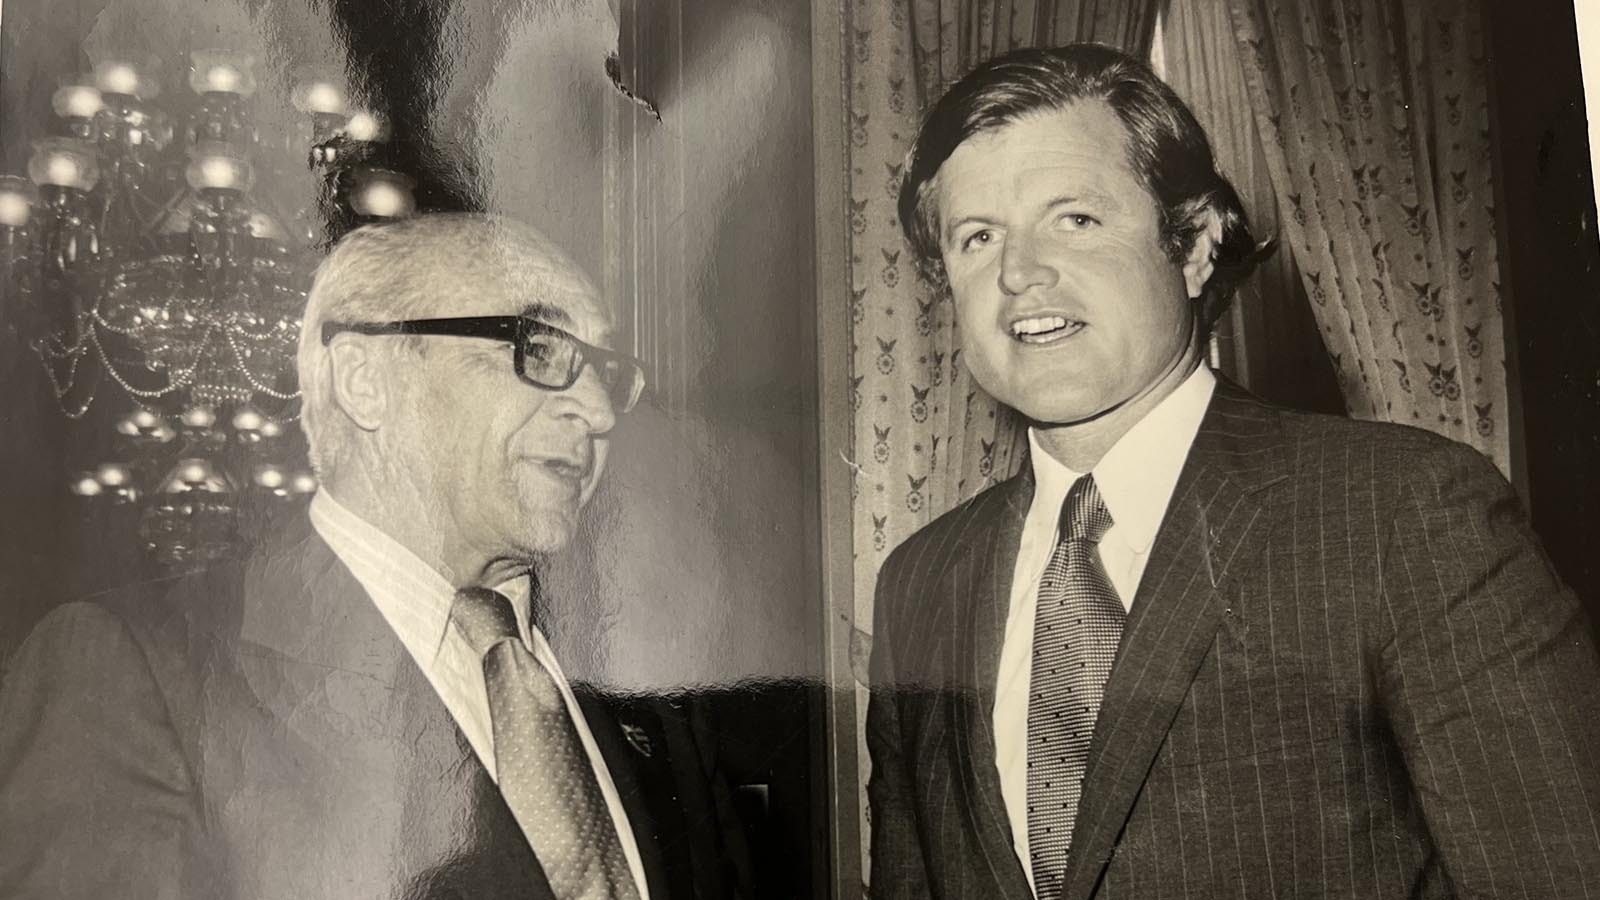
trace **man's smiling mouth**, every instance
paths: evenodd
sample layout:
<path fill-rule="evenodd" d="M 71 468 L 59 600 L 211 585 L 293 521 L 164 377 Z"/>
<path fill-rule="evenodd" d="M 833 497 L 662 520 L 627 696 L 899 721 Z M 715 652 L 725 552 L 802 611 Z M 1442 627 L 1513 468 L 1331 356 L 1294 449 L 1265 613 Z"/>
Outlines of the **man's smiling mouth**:
<path fill-rule="evenodd" d="M 1012 336 L 1017 340 L 1029 344 L 1049 344 L 1071 337 L 1086 327 L 1087 323 L 1057 315 L 1046 315 L 1020 319 L 1012 322 L 1010 328 Z"/>

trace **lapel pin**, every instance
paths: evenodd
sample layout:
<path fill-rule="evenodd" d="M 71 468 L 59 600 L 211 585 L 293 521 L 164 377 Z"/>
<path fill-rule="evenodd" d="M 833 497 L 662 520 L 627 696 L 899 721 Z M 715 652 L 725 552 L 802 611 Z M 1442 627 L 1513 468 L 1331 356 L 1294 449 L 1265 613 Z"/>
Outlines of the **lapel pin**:
<path fill-rule="evenodd" d="M 653 757 L 653 745 L 647 732 L 640 726 L 628 723 L 620 723 L 625 737 L 634 750 L 648 758 Z"/>

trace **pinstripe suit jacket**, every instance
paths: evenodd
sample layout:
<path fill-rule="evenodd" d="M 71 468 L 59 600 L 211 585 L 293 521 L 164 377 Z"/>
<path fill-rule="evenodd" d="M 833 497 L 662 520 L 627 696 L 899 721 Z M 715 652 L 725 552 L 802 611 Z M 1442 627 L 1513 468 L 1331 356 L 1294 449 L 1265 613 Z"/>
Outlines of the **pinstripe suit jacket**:
<path fill-rule="evenodd" d="M 1220 383 L 1185 465 L 1130 612 L 1091 747 L 1063 900 L 1123 897 L 1583 897 L 1600 895 L 1600 665 L 1580 606 L 1553 574 L 1504 479 L 1473 451 L 1417 430 L 1286 411 Z M 975 497 L 921 530 L 893 552 L 880 573 L 867 740 L 871 755 L 872 891 L 877 898 L 1027 898 L 1029 889 L 1013 848 L 994 759 L 992 708 L 1013 567 L 1032 486 L 1026 473 Z"/>

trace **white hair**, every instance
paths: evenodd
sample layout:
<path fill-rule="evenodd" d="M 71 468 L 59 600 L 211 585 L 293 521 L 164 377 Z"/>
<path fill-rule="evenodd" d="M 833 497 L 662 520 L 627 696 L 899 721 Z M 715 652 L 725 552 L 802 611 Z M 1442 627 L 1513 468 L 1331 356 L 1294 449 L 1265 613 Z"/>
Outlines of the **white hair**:
<path fill-rule="evenodd" d="M 482 214 L 442 213 L 421 215 L 363 227 L 344 236 L 317 269 L 309 295 L 297 352 L 297 367 L 302 399 L 301 425 L 308 441 L 311 466 L 324 482 L 349 452 L 354 429 L 342 416 L 333 414 L 332 363 L 321 334 L 324 322 L 392 321 L 448 314 L 448 306 L 468 272 L 501 271 L 514 286 L 559 268 L 582 272 L 557 246 L 536 229 L 514 220 Z M 403 338 L 391 343 L 391 352 L 415 352 L 421 343 L 414 338 Z"/>

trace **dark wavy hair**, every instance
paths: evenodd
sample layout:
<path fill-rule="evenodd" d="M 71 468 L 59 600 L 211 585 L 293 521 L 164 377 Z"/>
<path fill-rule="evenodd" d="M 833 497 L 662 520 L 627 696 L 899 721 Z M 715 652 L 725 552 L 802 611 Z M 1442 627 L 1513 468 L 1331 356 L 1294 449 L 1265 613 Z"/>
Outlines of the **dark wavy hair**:
<path fill-rule="evenodd" d="M 899 223 L 928 277 L 940 282 L 944 276 L 938 236 L 940 225 L 935 194 L 938 170 L 958 146 L 974 135 L 999 129 L 1031 114 L 1060 109 L 1080 100 L 1105 101 L 1126 129 L 1128 163 L 1158 205 L 1162 249 L 1175 264 L 1183 264 L 1200 230 L 1199 215 L 1210 207 L 1222 221 L 1222 238 L 1215 249 L 1214 270 L 1198 299 L 1197 316 L 1207 332 L 1225 309 L 1237 286 L 1273 248 L 1271 240 L 1256 242 L 1236 190 L 1217 170 L 1207 135 L 1183 101 L 1143 62 L 1106 45 L 1081 43 L 1060 47 L 1017 50 L 982 63 L 951 87 L 930 110 L 910 151 L 898 198 Z"/>

